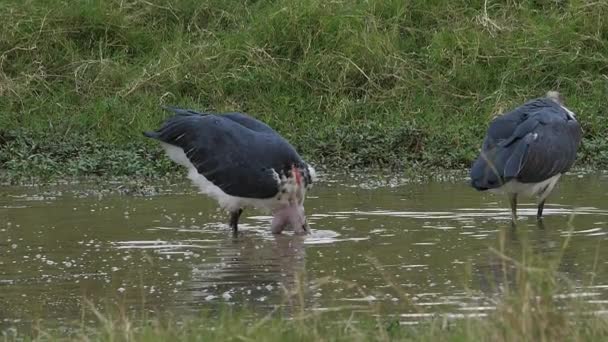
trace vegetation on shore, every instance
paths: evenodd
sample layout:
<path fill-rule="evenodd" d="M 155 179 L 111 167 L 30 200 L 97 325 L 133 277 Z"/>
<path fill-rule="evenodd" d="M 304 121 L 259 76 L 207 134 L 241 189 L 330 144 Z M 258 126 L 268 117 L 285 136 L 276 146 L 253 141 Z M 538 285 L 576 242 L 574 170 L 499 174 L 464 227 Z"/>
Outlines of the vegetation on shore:
<path fill-rule="evenodd" d="M 329 166 L 354 167 L 368 166 L 458 168 L 468 166 L 478 150 L 486 125 L 493 116 L 554 88 L 564 93 L 568 107 L 577 113 L 585 132 L 579 165 L 605 167 L 608 163 L 608 141 L 605 100 L 608 93 L 608 3 L 601 1 L 465 1 L 387 0 L 350 1 L 298 0 L 255 1 L 217 0 L 91 0 L 81 1 L 7 0 L 0 2 L 0 169 L 8 180 L 32 176 L 53 177 L 97 175 L 158 176 L 176 169 L 162 158 L 158 147 L 141 136 L 141 131 L 157 127 L 166 115 L 159 106 L 169 104 L 209 111 L 245 111 L 265 121 L 289 139 L 309 161 Z"/>

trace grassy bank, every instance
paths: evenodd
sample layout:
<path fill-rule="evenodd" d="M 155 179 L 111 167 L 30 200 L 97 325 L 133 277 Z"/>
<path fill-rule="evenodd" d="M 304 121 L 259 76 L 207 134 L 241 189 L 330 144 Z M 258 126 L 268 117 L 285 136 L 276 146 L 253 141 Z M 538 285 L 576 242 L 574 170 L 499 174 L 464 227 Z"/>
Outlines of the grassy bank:
<path fill-rule="evenodd" d="M 602 167 L 608 165 L 608 141 L 605 100 L 608 95 L 608 3 L 600 1 L 478 1 L 374 0 L 364 1 L 280 0 L 272 1 L 192 0 L 173 1 L 159 0 L 89 0 L 81 1 L 7 0 L 0 2 L 0 166 L 9 179 L 31 176 L 134 175 L 161 175 L 174 169 L 169 163 L 151 160 L 159 156 L 158 147 L 144 140 L 140 131 L 156 127 L 167 114 L 158 109 L 164 103 L 212 111 L 245 111 L 269 123 L 288 138 L 311 162 L 348 167 L 378 165 L 402 167 L 414 164 L 430 167 L 457 168 L 469 165 L 480 144 L 487 123 L 493 115 L 552 89 L 559 89 L 584 126 L 585 135 L 580 164 Z"/>
<path fill-rule="evenodd" d="M 354 310 L 347 307 L 333 307 L 326 311 L 308 308 L 306 304 L 306 282 L 290 293 L 285 293 L 285 303 L 291 303 L 285 311 L 280 307 L 268 313 L 249 311 L 238 305 L 218 309 L 210 304 L 201 307 L 200 317 L 176 317 L 166 313 L 154 318 L 146 318 L 150 313 L 132 314 L 123 308 L 112 307 L 103 312 L 89 303 L 84 305 L 81 321 L 74 324 L 76 328 L 50 329 L 46 326 L 51 318 L 47 318 L 30 330 L 8 329 L 0 332 L 5 340 L 31 339 L 50 340 L 58 339 L 88 341 L 344 341 L 587 341 L 602 341 L 608 336 L 608 320 L 602 307 L 585 301 L 575 283 L 565 277 L 561 270 L 571 236 L 566 230 L 562 244 L 550 253 L 540 252 L 527 237 L 526 229 L 518 233 L 519 249 L 504 249 L 514 233 L 505 231 L 498 233 L 496 243 L 489 247 L 496 260 L 496 269 L 487 275 L 495 287 L 482 294 L 464 286 L 472 295 L 493 298 L 495 309 L 486 311 L 486 316 L 467 315 L 467 310 L 453 314 L 437 312 L 438 307 L 430 308 L 436 315 L 424 315 L 425 308 L 415 305 L 407 291 L 407 287 L 403 287 L 373 259 L 368 259 L 384 277 L 388 286 L 394 288 L 399 295 L 402 313 L 420 312 L 422 318 L 384 313 L 379 305 L 372 303 Z M 589 279 L 581 279 L 577 285 L 591 286 L 602 268 L 597 257 Z M 323 286 L 323 282 L 339 281 L 339 279 L 315 280 L 315 286 Z M 418 325 L 403 324 L 418 319 Z"/>
<path fill-rule="evenodd" d="M 414 326 L 400 325 L 398 319 L 366 317 L 361 320 L 327 322 L 327 318 L 320 315 L 313 318 L 300 318 L 289 320 L 279 317 L 268 317 L 253 321 L 245 320 L 241 314 L 226 313 L 220 318 L 205 318 L 182 321 L 164 321 L 154 320 L 143 323 L 135 323 L 128 320 L 103 318 L 98 329 L 77 330 L 68 335 L 42 330 L 29 337 L 20 336 L 26 340 L 123 341 L 351 341 L 426 341 L 430 342 L 443 341 L 552 341 L 603 341 L 608 334 L 608 319 L 592 316 L 571 316 L 560 325 L 542 326 L 538 327 L 525 323 L 530 330 L 510 330 L 512 322 L 500 322 L 470 318 L 455 320 L 446 319 L 439 317 Z M 11 341 L 13 337 L 8 337 L 4 340 Z M 546 322 L 532 321 L 541 324 Z"/>

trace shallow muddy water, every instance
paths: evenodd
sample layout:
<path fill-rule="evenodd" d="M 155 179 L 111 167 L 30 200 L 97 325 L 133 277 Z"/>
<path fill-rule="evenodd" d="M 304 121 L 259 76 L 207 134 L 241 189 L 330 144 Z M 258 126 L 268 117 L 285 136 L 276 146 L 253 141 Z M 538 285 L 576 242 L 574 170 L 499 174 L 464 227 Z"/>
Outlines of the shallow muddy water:
<path fill-rule="evenodd" d="M 506 253 L 517 254 L 521 246 L 529 243 L 534 254 L 549 258 L 557 255 L 569 231 L 573 230 L 569 246 L 564 252 L 559 269 L 576 283 L 577 291 L 564 296 L 581 296 L 601 309 L 608 298 L 607 249 L 600 248 L 608 233 L 608 174 L 572 174 L 564 176 L 545 207 L 544 229 L 536 225 L 534 204 L 529 200 L 521 200 L 518 227 L 511 229 L 506 198 L 472 191 L 463 176 L 444 181 L 416 182 L 393 175 L 362 178 L 323 175 L 321 180 L 309 193 L 305 206 L 313 233 L 305 238 L 289 233 L 274 237 L 269 231 L 269 218 L 254 210 L 245 210 L 241 220 L 241 234 L 235 239 L 226 225 L 229 216 L 217 209 L 214 202 L 200 195 L 187 183 L 154 185 L 146 195 L 99 191 L 99 186 L 83 184 L 40 187 L 0 187 L 0 326 L 4 328 L 41 319 L 59 324 L 92 319 L 92 315 L 82 316 L 83 306 L 92 305 L 102 308 L 122 308 L 134 312 L 171 312 L 177 315 L 189 315 L 227 305 L 244 306 L 257 311 L 268 310 L 278 305 L 288 312 L 302 305 L 315 310 L 376 310 L 400 315 L 403 322 L 413 322 L 437 312 L 453 315 L 482 315 L 493 309 L 503 277 L 499 257 L 489 249 L 503 245 Z M 122 184 L 102 184 L 104 189 L 121 189 Z M 302 296 L 289 296 L 298 291 Z"/>

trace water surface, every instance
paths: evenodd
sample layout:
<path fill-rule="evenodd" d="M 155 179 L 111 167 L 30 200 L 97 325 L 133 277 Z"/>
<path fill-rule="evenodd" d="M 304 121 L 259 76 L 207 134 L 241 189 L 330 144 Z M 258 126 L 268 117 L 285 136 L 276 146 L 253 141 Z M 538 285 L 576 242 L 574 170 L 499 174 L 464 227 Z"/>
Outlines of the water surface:
<path fill-rule="evenodd" d="M 530 242 L 534 254 L 549 258 L 558 254 L 567 235 L 572 232 L 570 243 L 561 260 L 559 270 L 576 283 L 577 291 L 563 296 L 580 296 L 600 308 L 608 301 L 607 250 L 600 248 L 608 233 L 608 174 L 574 174 L 564 177 L 548 201 L 545 210 L 544 229 L 536 224 L 534 203 L 522 199 L 518 227 L 512 230 L 506 199 L 470 190 L 464 176 L 450 177 L 443 181 L 416 181 L 401 175 L 375 175 L 368 177 L 352 175 L 331 176 L 326 173 L 309 194 L 305 206 L 313 233 L 305 238 L 289 233 L 274 237 L 269 231 L 269 218 L 254 210 L 245 210 L 241 220 L 241 234 L 234 238 L 226 224 L 228 216 L 217 209 L 214 202 L 200 195 L 187 182 L 150 184 L 141 191 L 122 191 L 126 186 L 120 183 L 59 185 L 40 187 L 1 187 L 0 192 L 0 325 L 4 327 L 40 319 L 62 323 L 82 320 L 84 301 L 101 308 L 125 308 L 133 312 L 172 312 L 178 315 L 193 314 L 225 305 L 246 306 L 255 310 L 268 310 L 278 305 L 287 311 L 303 305 L 314 310 L 376 310 L 400 315 L 406 324 L 439 312 L 447 312 L 455 317 L 466 315 L 483 315 L 493 309 L 503 279 L 500 258 L 488 248 L 504 246 L 505 253 L 516 253 L 524 242 Z M 289 296 L 300 291 L 304 296 Z"/>

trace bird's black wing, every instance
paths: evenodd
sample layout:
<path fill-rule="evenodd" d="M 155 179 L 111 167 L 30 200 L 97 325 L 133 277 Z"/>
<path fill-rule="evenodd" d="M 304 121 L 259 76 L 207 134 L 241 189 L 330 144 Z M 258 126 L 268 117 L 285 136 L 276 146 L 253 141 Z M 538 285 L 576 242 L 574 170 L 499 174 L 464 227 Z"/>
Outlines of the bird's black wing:
<path fill-rule="evenodd" d="M 495 119 L 490 125 L 480 155 L 473 165 L 471 172 L 472 185 L 480 190 L 499 187 L 506 182 L 512 179 L 516 179 L 521 182 L 538 182 L 568 170 L 576 158 L 576 152 L 580 139 L 580 126 L 558 103 L 546 98 L 542 98 L 530 101 L 510 112 Z"/>
<path fill-rule="evenodd" d="M 273 135 L 280 136 L 276 131 L 266 124 L 248 115 L 241 113 L 233 112 L 235 113 L 230 113 L 222 114 L 222 117 L 229 119 L 238 123 L 247 128 L 260 133 L 265 133 Z M 300 160 L 301 162 L 294 164 L 299 167 L 301 172 L 304 177 L 304 181 L 306 186 L 312 185 L 313 180 L 308 168 L 308 164 Z"/>
<path fill-rule="evenodd" d="M 181 113 L 168 119 L 158 131 L 144 133 L 148 136 L 169 144 L 182 148 L 190 161 L 196 168 L 198 172 L 229 195 L 250 198 L 269 198 L 275 196 L 279 189 L 278 181 L 275 173 L 287 172 L 292 166 L 304 163 L 290 144 L 275 132 L 260 132 L 250 129 L 230 118 L 219 115 L 207 115 L 203 116 L 194 114 L 186 115 Z"/>
<path fill-rule="evenodd" d="M 264 133 L 278 134 L 276 131 L 266 124 L 252 117 L 242 113 L 227 113 L 222 115 L 222 117 L 226 118 L 238 123 L 243 126 L 247 128 L 257 132 Z"/>
<path fill-rule="evenodd" d="M 510 175 L 505 175 L 505 178 L 514 178 L 523 183 L 532 183 L 539 182 L 565 172 L 569 170 L 575 162 L 577 150 L 581 139 L 581 130 L 580 126 L 576 120 L 552 120 L 538 126 L 534 132 L 531 140 L 527 144 L 527 153 L 518 168 L 518 172 Z M 518 144 L 526 144 L 525 138 Z"/>
<path fill-rule="evenodd" d="M 210 114 L 208 113 L 203 113 L 190 109 L 184 109 L 172 106 L 164 106 L 163 109 L 174 113 L 178 115 L 183 115 L 187 116 L 192 115 L 204 116 Z"/>
<path fill-rule="evenodd" d="M 538 113 L 548 109 L 553 110 L 559 110 L 561 109 L 557 103 L 547 98 L 539 98 L 527 102 L 511 111 L 500 116 L 494 119 L 489 125 L 483 147 L 483 149 L 488 149 L 494 147 L 502 141 L 504 146 L 508 140 L 512 141 L 515 138 L 521 138 L 526 131 L 530 131 L 533 127 L 534 121 L 525 122 L 530 118 Z"/>
<path fill-rule="evenodd" d="M 234 112 L 229 113 L 225 113 L 220 115 L 224 118 L 226 118 L 238 123 L 243 126 L 254 131 L 264 133 L 269 133 L 278 134 L 276 131 L 266 124 L 246 114 L 242 113 Z M 176 107 L 170 106 L 166 106 L 162 108 L 178 115 L 198 115 L 200 116 L 213 115 L 213 113 L 203 113 L 190 109 L 184 109 Z"/>

